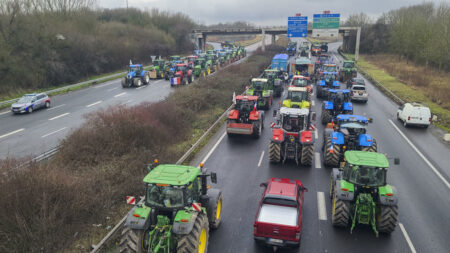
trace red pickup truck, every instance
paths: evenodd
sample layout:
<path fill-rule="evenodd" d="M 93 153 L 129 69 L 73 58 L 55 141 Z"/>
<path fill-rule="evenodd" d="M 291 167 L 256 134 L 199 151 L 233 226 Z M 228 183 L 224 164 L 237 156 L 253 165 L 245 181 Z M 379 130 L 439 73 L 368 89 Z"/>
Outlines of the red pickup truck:
<path fill-rule="evenodd" d="M 259 186 L 265 187 L 265 190 L 260 201 L 258 210 L 256 214 L 254 225 L 254 238 L 256 242 L 271 246 L 276 250 L 279 247 L 298 247 L 300 243 L 302 215 L 303 195 L 307 190 L 299 180 L 293 180 L 285 178 L 271 178 L 267 183 L 263 183 Z"/>

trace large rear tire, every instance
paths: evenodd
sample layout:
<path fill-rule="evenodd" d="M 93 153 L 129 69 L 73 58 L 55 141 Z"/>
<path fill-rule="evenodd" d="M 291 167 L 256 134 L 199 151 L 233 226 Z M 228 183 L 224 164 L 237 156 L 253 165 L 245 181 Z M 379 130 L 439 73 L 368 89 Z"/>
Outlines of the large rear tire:
<path fill-rule="evenodd" d="M 128 87 L 126 83 L 126 78 L 123 78 L 121 82 L 121 84 L 123 88 L 127 88 Z"/>
<path fill-rule="evenodd" d="M 396 205 L 392 206 L 388 206 L 382 205 L 384 206 L 380 206 L 380 213 L 378 214 L 377 221 L 377 230 L 382 233 L 386 233 L 389 234 L 395 230 L 397 224 L 398 218 L 398 208 Z"/>
<path fill-rule="evenodd" d="M 302 148 L 301 154 L 301 158 L 300 161 L 301 165 L 311 166 L 312 164 L 314 153 L 314 145 L 304 145 Z"/>
<path fill-rule="evenodd" d="M 340 150 L 340 146 L 335 144 L 334 143 L 332 147 L 333 151 L 331 154 L 330 149 L 331 145 L 331 141 L 328 137 L 327 139 L 324 148 L 324 161 L 325 165 L 330 166 L 338 166 L 339 164 Z"/>
<path fill-rule="evenodd" d="M 208 216 L 209 225 L 211 229 L 217 229 L 221 223 L 222 217 L 222 209 L 223 199 L 221 191 L 218 189 L 209 189 L 208 192 L 209 199 L 207 212 Z"/>
<path fill-rule="evenodd" d="M 347 227 L 349 222 L 350 214 L 349 202 L 339 199 L 337 199 L 336 194 L 337 193 L 333 193 L 332 210 L 332 224 L 333 226 L 342 227 Z"/>
<path fill-rule="evenodd" d="M 147 249 L 144 249 L 144 238 L 146 234 L 149 234 L 144 230 L 138 230 L 132 229 L 129 227 L 124 227 L 122 231 L 122 232 L 119 245 L 120 253 L 142 253 L 147 252 Z"/>
<path fill-rule="evenodd" d="M 135 87 L 140 87 L 142 84 L 142 82 L 140 78 L 135 78 L 134 80 L 133 78 L 133 83 Z"/>
<path fill-rule="evenodd" d="M 277 163 L 281 161 L 281 145 L 280 143 L 276 143 L 271 141 L 269 144 L 269 158 L 270 162 L 275 163 Z"/>
<path fill-rule="evenodd" d="M 186 235 L 181 236 L 178 241 L 177 248 L 177 253 L 194 253 L 192 252 L 206 253 L 208 248 L 209 232 L 208 219 L 206 215 L 200 212 L 197 217 L 193 227 L 190 233 Z"/>
<path fill-rule="evenodd" d="M 326 124 L 331 122 L 331 115 L 329 111 L 325 109 L 323 109 L 322 112 L 321 117 L 321 121 L 323 125 L 327 125 Z"/>
<path fill-rule="evenodd" d="M 150 82 L 150 77 L 148 73 L 145 74 L 143 80 L 144 78 L 144 85 L 148 85 Z"/>
<path fill-rule="evenodd" d="M 373 138 L 372 145 L 373 146 L 368 147 L 364 147 L 361 149 L 362 151 L 373 152 L 377 152 L 377 144 L 376 139 Z"/>

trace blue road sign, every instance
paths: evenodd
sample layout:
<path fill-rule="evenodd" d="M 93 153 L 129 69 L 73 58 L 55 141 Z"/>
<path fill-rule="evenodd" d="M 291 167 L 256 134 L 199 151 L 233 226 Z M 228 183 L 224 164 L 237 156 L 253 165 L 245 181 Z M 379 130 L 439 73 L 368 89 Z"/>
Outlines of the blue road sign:
<path fill-rule="evenodd" d="M 307 37 L 307 25 L 308 21 L 307 20 L 307 16 L 296 16 L 294 17 L 288 17 L 288 24 L 287 37 Z"/>

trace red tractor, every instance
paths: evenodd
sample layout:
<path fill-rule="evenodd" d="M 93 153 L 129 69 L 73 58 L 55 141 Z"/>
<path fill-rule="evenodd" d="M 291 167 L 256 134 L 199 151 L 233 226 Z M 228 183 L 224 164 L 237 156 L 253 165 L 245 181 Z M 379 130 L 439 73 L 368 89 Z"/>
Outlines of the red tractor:
<path fill-rule="evenodd" d="M 174 76 L 170 78 L 170 84 L 171 86 L 175 86 L 183 84 L 188 84 L 194 81 L 194 77 L 192 69 L 185 63 L 181 63 L 176 65 Z"/>
<path fill-rule="evenodd" d="M 311 129 L 311 121 L 315 121 L 315 112 L 310 113 L 309 109 L 303 108 L 304 109 L 281 107 L 278 112 L 274 110 L 274 116 L 277 120 L 277 123 L 272 123 L 273 130 L 273 134 L 269 144 L 269 160 L 273 163 L 285 162 L 288 159 L 292 159 L 298 164 L 304 165 L 311 166 L 314 155 L 314 135 Z"/>
<path fill-rule="evenodd" d="M 264 112 L 256 110 L 256 105 L 258 98 L 257 96 L 239 95 L 235 97 L 235 104 L 234 108 L 229 112 L 227 120 L 227 125 L 226 129 L 228 136 L 241 135 L 251 135 L 257 138 L 261 136 L 264 120 Z"/>

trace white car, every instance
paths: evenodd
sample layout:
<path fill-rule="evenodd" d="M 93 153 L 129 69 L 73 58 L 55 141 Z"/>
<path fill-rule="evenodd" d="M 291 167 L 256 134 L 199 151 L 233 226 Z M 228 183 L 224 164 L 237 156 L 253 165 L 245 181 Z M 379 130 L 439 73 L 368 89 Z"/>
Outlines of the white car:
<path fill-rule="evenodd" d="M 353 85 L 351 88 L 351 100 L 354 101 L 358 101 L 362 102 L 367 103 L 368 99 L 368 94 L 364 85 Z"/>
<path fill-rule="evenodd" d="M 432 120 L 432 118 L 430 110 L 426 105 L 420 103 L 414 102 L 412 103 L 406 103 L 400 107 L 399 108 L 397 112 L 397 119 L 403 122 L 404 126 L 406 127 L 411 125 L 420 126 L 427 128 L 430 124 Z"/>

